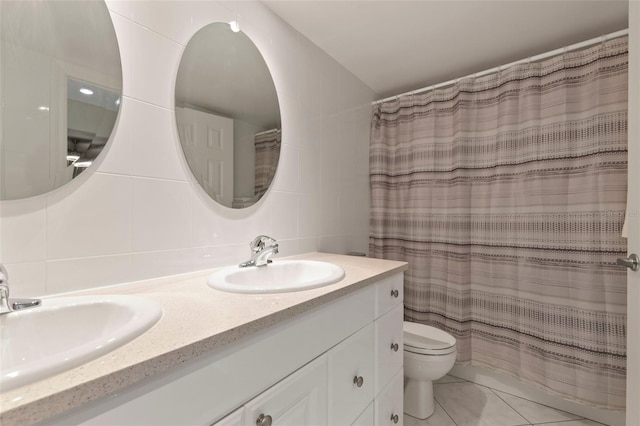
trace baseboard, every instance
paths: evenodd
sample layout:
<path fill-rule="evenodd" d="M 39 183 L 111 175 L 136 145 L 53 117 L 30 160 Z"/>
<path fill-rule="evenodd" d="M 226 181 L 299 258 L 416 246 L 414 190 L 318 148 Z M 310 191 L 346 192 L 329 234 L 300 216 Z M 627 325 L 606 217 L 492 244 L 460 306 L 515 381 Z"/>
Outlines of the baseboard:
<path fill-rule="evenodd" d="M 611 426 L 625 426 L 625 412 L 603 410 L 595 407 L 587 406 L 563 399 L 557 396 L 551 395 L 511 377 L 497 373 L 481 367 L 465 366 L 461 366 L 455 365 L 449 374 L 453 376 L 523 398 L 557 409 L 564 411 Z"/>

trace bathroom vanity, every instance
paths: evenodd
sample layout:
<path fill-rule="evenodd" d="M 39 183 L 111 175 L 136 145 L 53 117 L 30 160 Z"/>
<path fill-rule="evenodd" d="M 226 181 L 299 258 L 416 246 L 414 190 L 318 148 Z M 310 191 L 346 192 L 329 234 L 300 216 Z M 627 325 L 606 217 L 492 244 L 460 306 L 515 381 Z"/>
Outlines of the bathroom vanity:
<path fill-rule="evenodd" d="M 91 294 L 134 294 L 160 302 L 164 311 L 163 317 L 153 328 L 135 340 L 96 360 L 48 379 L 1 394 L 3 425 L 43 422 L 47 424 L 251 425 L 290 424 L 367 425 L 402 424 L 403 378 L 402 369 L 403 273 L 406 263 L 355 257 L 314 253 L 292 257 L 334 263 L 345 269 L 346 277 L 336 284 L 300 292 L 257 295 L 225 293 L 207 287 L 206 279 L 213 271 L 199 272 L 87 292 Z"/>

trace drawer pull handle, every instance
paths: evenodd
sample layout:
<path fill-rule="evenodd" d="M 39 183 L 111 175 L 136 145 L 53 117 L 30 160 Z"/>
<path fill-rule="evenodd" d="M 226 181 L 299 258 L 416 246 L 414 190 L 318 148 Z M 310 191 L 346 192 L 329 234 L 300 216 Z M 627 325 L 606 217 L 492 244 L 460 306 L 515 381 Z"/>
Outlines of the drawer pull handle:
<path fill-rule="evenodd" d="M 362 376 L 354 376 L 353 381 L 353 382 L 358 388 L 362 387 L 364 380 Z"/>
<path fill-rule="evenodd" d="M 399 291 L 396 289 L 395 289 L 391 291 L 391 296 L 395 298 L 397 298 L 399 295 Z"/>
<path fill-rule="evenodd" d="M 260 414 L 256 421 L 256 425 L 259 426 L 271 426 L 272 424 L 272 417 L 269 415 Z"/>
<path fill-rule="evenodd" d="M 391 346 L 391 350 L 395 351 L 393 352 L 398 352 L 399 348 L 399 345 L 396 343 L 392 343 Z"/>
<path fill-rule="evenodd" d="M 399 420 L 399 418 L 397 414 L 392 414 L 390 420 L 395 424 L 397 424 Z"/>

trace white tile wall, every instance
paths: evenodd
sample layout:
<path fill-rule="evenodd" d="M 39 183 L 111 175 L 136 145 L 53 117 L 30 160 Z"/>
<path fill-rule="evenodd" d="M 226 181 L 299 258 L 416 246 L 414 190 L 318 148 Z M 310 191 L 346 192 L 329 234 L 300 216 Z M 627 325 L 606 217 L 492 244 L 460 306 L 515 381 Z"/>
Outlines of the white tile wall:
<path fill-rule="evenodd" d="M 57 293 L 238 263 L 248 256 L 247 243 L 261 232 L 279 239 L 282 255 L 320 250 L 334 252 L 367 251 L 369 191 L 368 186 L 368 147 L 370 103 L 376 95 L 350 73 L 257 1 L 129 1 L 107 0 L 120 46 L 123 69 L 123 101 L 120 116 L 107 152 L 98 169 L 47 196 L 0 203 L 0 261 L 8 268 L 15 297 Z M 283 126 L 283 152 L 274 185 L 264 199 L 248 209 L 232 210 L 216 205 L 195 185 L 180 150 L 173 117 L 175 76 L 184 47 L 195 32 L 210 22 L 225 22 L 238 18 L 243 30 L 260 49 L 272 73 L 279 96 Z"/>
<path fill-rule="evenodd" d="M 0 214 L 2 218 L 0 222 L 0 234 L 2 238 L 2 244 L 0 244 L 0 257 L 3 263 L 15 263 L 45 260 L 46 256 L 46 197 L 36 197 L 31 199 L 0 203 Z"/>
<path fill-rule="evenodd" d="M 133 120 L 122 120 L 119 126 L 122 132 L 121 136 L 131 148 L 132 174 L 136 176 L 142 176 L 187 181 L 188 177 L 183 163 L 180 145 L 177 141 L 177 132 L 174 119 L 174 111 L 146 103 L 131 99 L 125 99 L 127 112 Z"/>
<path fill-rule="evenodd" d="M 133 178 L 125 176 L 96 173 L 73 192 L 63 191 L 53 193 L 47 197 L 46 220 L 47 246 L 47 260 L 118 254 L 131 252 L 132 230 L 132 190 Z"/>
<path fill-rule="evenodd" d="M 6 265 L 8 270 L 11 288 L 11 293 L 12 297 L 36 297 L 47 293 L 46 286 L 46 263 L 42 261 L 40 262 L 28 262 Z"/>
<path fill-rule="evenodd" d="M 85 287 L 96 287 L 121 282 L 131 281 L 131 254 L 119 255 L 68 259 L 52 261 L 48 261 L 46 265 L 46 290 L 48 294 L 57 293 L 62 293 L 72 291 Z"/>
<path fill-rule="evenodd" d="M 130 93 L 124 94 L 139 100 L 145 101 L 164 108 L 174 108 L 175 79 L 180 59 L 184 46 L 178 44 L 170 39 L 143 26 L 134 24 L 132 28 L 131 44 L 132 60 Z"/>
<path fill-rule="evenodd" d="M 160 250 L 180 249 L 190 247 L 192 231 L 191 187 L 189 183 L 157 179 L 135 179 L 133 190 L 133 229 L 132 250 L 136 253 Z"/>

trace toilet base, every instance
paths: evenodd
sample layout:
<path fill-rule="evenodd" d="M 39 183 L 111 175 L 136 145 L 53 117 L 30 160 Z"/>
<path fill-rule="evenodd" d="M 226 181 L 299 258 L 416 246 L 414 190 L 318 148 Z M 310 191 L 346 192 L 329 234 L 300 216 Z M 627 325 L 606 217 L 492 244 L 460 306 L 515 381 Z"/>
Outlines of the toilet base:
<path fill-rule="evenodd" d="M 429 417 L 434 413 L 435 409 L 433 390 L 433 381 L 424 381 L 414 380 L 405 377 L 404 390 L 404 413 L 419 419 L 425 419 Z"/>

